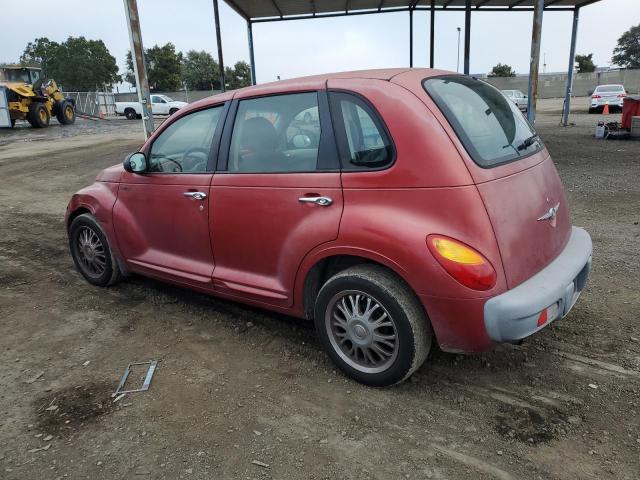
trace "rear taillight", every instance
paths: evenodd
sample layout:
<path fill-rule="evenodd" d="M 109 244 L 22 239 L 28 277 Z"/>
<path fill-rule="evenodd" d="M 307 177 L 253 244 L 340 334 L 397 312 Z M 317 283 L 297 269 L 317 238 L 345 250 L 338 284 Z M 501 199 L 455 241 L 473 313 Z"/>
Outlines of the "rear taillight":
<path fill-rule="evenodd" d="M 622 98 L 626 97 L 626 94 L 624 93 L 619 94 L 617 96 L 618 98 Z"/>
<path fill-rule="evenodd" d="M 599 95 L 592 95 L 592 97 L 590 98 L 594 99 L 598 99 L 603 98 Z"/>
<path fill-rule="evenodd" d="M 462 284 L 474 290 L 490 290 L 496 283 L 497 276 L 495 270 L 490 262 L 481 254 L 470 246 L 449 237 L 434 234 L 427 237 L 427 246 L 441 266 L 455 279 Z"/>

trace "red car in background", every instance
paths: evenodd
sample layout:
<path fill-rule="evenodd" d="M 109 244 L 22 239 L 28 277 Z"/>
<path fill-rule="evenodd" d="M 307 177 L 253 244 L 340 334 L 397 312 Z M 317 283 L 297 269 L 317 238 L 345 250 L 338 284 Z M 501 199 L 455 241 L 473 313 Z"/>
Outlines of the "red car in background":
<path fill-rule="evenodd" d="M 477 79 L 444 71 L 420 69 L 389 69 L 322 75 L 255 86 L 214 96 L 187 106 L 168 119 L 140 149 L 121 164 L 100 172 L 95 183 L 72 196 L 66 218 L 71 254 L 80 273 L 93 285 L 108 286 L 130 273 L 142 274 L 203 292 L 315 321 L 318 337 L 335 363 L 353 379 L 381 387 L 403 381 L 424 362 L 434 341 L 445 351 L 467 353 L 486 351 L 499 342 L 517 342 L 567 314 L 583 289 L 590 271 L 592 247 L 588 233 L 571 225 L 568 205 L 558 174 L 545 146 L 515 106 L 495 88 Z"/>

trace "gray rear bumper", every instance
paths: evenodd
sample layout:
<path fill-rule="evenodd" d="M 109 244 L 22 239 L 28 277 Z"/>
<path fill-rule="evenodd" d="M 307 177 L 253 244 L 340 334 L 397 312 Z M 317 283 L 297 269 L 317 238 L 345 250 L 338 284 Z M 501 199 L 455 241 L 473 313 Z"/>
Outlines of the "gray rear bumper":
<path fill-rule="evenodd" d="M 586 283 L 591 268 L 592 244 L 589 234 L 581 228 L 573 227 L 568 244 L 560 254 L 549 265 L 529 279 L 516 287 L 487 301 L 484 307 L 484 322 L 489 337 L 496 342 L 504 342 L 517 341 L 533 334 L 556 319 L 564 317 L 575 303 Z M 538 318 L 541 312 L 550 307 L 557 314 L 538 327 Z"/>

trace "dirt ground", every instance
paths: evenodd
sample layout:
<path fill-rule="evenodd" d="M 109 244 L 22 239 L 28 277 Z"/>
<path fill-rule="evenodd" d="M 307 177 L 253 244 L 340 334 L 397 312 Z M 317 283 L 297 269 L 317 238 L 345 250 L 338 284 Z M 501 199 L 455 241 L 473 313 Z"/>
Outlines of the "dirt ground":
<path fill-rule="evenodd" d="M 597 141 L 592 137 L 597 115 L 574 114 L 574 127 L 558 128 L 558 114 L 540 113 L 537 127 L 556 161 L 571 202 L 574 224 L 586 227 L 594 241 L 594 267 L 590 284 L 570 315 L 519 346 L 504 346 L 480 356 L 457 356 L 436 351 L 410 381 L 394 388 L 374 389 L 362 386 L 339 374 L 321 350 L 310 324 L 205 296 L 136 276 L 108 289 L 93 288 L 76 273 L 68 253 L 62 216 L 71 193 L 92 181 L 100 169 L 118 162 L 140 144 L 140 124 L 123 122 L 100 124 L 81 122 L 65 131 L 58 124 L 45 131 L 0 132 L 0 479 L 110 479 L 129 478 L 294 479 L 640 479 L 640 264 L 640 142 Z M 160 360 L 150 390 L 113 402 L 110 396 L 129 361 Z"/>

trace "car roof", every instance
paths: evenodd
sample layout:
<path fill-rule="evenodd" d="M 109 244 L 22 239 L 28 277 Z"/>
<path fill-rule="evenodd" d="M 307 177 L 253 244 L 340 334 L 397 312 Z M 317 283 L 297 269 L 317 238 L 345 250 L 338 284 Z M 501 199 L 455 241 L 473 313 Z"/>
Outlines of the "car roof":
<path fill-rule="evenodd" d="M 189 111 L 192 106 L 199 108 L 229 100 L 233 98 L 243 98 L 269 94 L 318 89 L 324 88 L 328 80 L 335 79 L 366 79 L 390 81 L 395 77 L 404 74 L 419 75 L 424 78 L 445 74 L 457 74 L 453 72 L 448 72 L 436 69 L 420 68 L 389 68 L 385 69 L 374 69 L 353 71 L 337 72 L 295 78 L 260 84 L 222 93 L 205 98 L 190 105 Z"/>
<path fill-rule="evenodd" d="M 595 88 L 604 87 L 619 87 L 624 88 L 624 85 L 620 84 L 603 84 L 599 85 Z"/>

